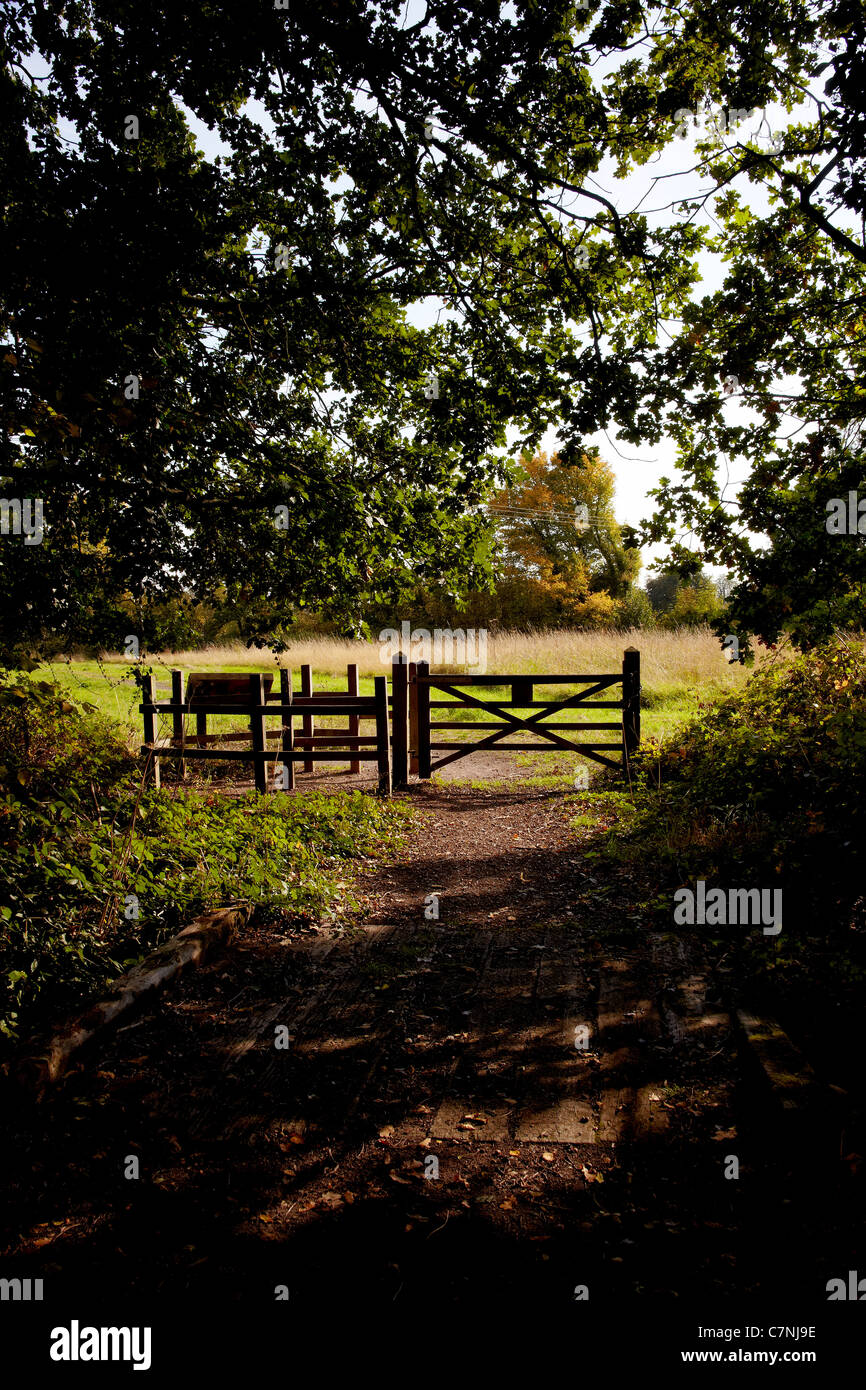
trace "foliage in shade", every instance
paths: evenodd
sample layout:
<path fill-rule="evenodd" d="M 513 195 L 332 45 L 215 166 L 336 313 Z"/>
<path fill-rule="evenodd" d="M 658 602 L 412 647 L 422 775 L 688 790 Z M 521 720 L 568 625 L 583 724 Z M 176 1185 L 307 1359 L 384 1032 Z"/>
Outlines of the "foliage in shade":
<path fill-rule="evenodd" d="M 11 657 L 57 631 L 68 641 L 96 636 L 115 649 L 129 632 L 160 645 L 159 601 L 186 591 L 201 599 L 219 593 L 242 611 L 245 636 L 273 632 L 297 608 L 321 603 L 351 623 L 362 599 L 395 601 L 419 582 L 463 588 L 484 583 L 484 495 L 505 480 L 506 428 L 529 450 L 562 412 L 580 431 L 593 430 L 617 412 L 634 419 L 637 379 L 661 314 L 678 316 L 694 276 L 689 254 L 701 237 L 682 224 L 651 234 L 642 215 L 622 215 L 587 179 L 604 157 L 663 143 L 670 133 L 650 105 L 641 125 L 622 121 L 590 74 L 600 50 L 628 48 L 643 26 L 639 10 L 609 9 L 596 19 L 566 3 L 518 4 L 513 17 L 471 0 L 433 4 L 433 23 L 402 24 L 401 8 L 382 0 L 363 6 L 267 8 L 239 2 L 119 7 L 108 0 L 78 0 L 62 8 L 10 4 L 2 81 L 9 113 L 0 136 L 5 203 L 0 230 L 8 275 L 3 289 L 0 394 L 7 434 L 0 465 L 9 495 L 45 499 L 44 543 L 4 552 L 0 616 Z M 226 153 L 205 159 L 191 135 L 188 114 L 214 129 Z M 409 309 L 434 300 L 444 307 L 431 328 L 415 327 Z M 604 339 L 632 347 L 631 355 L 603 356 Z M 126 139 L 129 114 L 139 118 L 138 139 Z M 139 399 L 127 398 L 129 375 L 139 378 Z"/>
<path fill-rule="evenodd" d="M 648 905 L 662 930 L 672 927 L 672 889 L 701 879 L 726 888 L 747 885 L 783 889 L 784 928 L 777 942 L 737 932 L 716 943 L 722 951 L 735 950 L 747 989 L 755 988 L 757 974 L 783 970 L 794 974 L 804 954 L 826 988 L 866 981 L 866 918 L 858 852 L 866 833 L 866 682 L 863 652 L 838 642 L 780 665 L 757 670 L 738 692 L 705 704 L 699 715 L 660 741 L 647 740 L 638 757 L 634 812 L 626 829 L 611 839 L 610 852 L 618 859 L 657 866 L 659 897 Z M 706 928 L 707 939 L 718 934 Z"/>
<path fill-rule="evenodd" d="M 38 1011 L 61 1006 L 115 976 L 202 911 L 242 897 L 286 927 L 315 921 L 338 900 L 352 901 L 341 884 L 346 862 L 375 853 L 379 846 L 392 843 L 403 819 L 400 807 L 360 793 L 232 798 L 200 792 L 158 793 L 141 787 L 141 770 L 103 717 L 66 699 L 60 688 L 26 678 L 0 683 L 0 872 L 5 886 L 0 943 L 0 1032 L 14 1038 Z M 138 920 L 125 920 L 126 899 L 132 893 L 138 900 Z"/>
<path fill-rule="evenodd" d="M 45 499 L 43 544 L 2 543 L 0 649 L 11 662 L 53 635 L 120 647 L 130 630 L 151 646 L 166 643 L 163 600 L 183 594 L 227 604 L 250 639 L 279 633 L 299 609 L 321 604 L 346 627 L 357 627 L 362 605 L 393 604 L 422 585 L 458 594 L 486 582 L 485 496 L 509 480 L 508 462 L 558 425 L 564 462 L 579 461 L 593 431 L 614 428 L 639 447 L 675 438 L 683 481 L 663 481 L 641 541 L 665 540 L 686 572 L 706 560 L 733 570 L 732 613 L 742 644 L 788 631 L 804 645 L 862 621 L 865 554 L 860 537 L 826 534 L 826 501 L 862 488 L 864 245 L 854 226 L 863 211 L 863 7 L 855 0 L 753 0 L 731 7 L 661 0 L 651 34 L 641 5 L 432 0 L 412 23 L 394 1 L 278 9 L 241 3 L 118 5 L 111 0 L 35 6 L 10 0 L 3 42 L 0 247 L 6 273 L 0 310 L 0 471 L 5 496 Z M 698 142 L 699 197 L 663 218 L 618 209 L 597 178 L 605 160 L 621 175 L 678 145 L 678 111 L 792 109 L 810 84 L 820 99 L 818 113 L 788 127 L 777 150 L 749 135 Z M 700 250 L 715 250 L 727 265 L 720 289 L 694 300 Z M 211 129 L 223 153 L 205 158 L 192 135 L 195 121 Z M 737 497 L 723 483 L 726 460 L 748 474 Z M 436 306 L 435 322 L 418 328 L 415 309 Z M 769 212 L 755 211 L 749 185 L 769 200 Z M 734 424 L 728 400 L 751 411 Z"/>

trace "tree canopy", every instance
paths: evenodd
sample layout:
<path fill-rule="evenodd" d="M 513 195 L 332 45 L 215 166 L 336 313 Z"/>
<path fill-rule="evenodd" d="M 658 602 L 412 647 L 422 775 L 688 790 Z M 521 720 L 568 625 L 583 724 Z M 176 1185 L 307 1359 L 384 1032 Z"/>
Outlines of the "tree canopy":
<path fill-rule="evenodd" d="M 771 43 L 767 52 L 786 111 L 800 105 L 806 115 L 777 129 L 770 145 L 722 137 L 712 128 L 697 146 L 701 194 L 683 210 L 688 220 L 712 211 L 713 227 L 705 232 L 705 243 L 726 265 L 721 288 L 688 305 L 679 331 L 657 363 L 648 412 L 651 432 L 663 424 L 677 442 L 680 479 L 663 481 L 657 493 L 658 508 L 642 539 L 675 541 L 671 551 L 688 575 L 702 559 L 729 568 L 733 578 L 725 624 L 772 643 L 785 631 L 801 644 L 817 643 L 834 631 L 863 628 L 866 557 L 854 499 L 854 527 L 831 529 L 831 519 L 851 493 L 866 493 L 863 426 L 866 415 L 866 235 L 866 109 L 864 103 L 866 16 L 861 3 L 785 5 L 799 57 L 786 85 Z M 711 100 L 737 102 L 736 61 L 707 85 Z M 746 7 L 771 19 L 774 6 Z M 631 427 L 625 436 L 644 442 L 647 434 Z M 734 38 L 740 13 L 723 26 Z M 686 532 L 697 541 L 697 548 L 676 540 Z M 743 473 L 741 486 L 731 485 L 730 471 Z"/>
<path fill-rule="evenodd" d="M 657 440 L 669 428 L 682 449 L 687 489 L 664 487 L 649 540 L 690 525 L 707 557 L 738 570 L 737 611 L 766 633 L 791 614 L 806 634 L 816 599 L 796 587 L 812 562 L 844 616 L 859 581 L 862 549 L 843 537 L 833 550 L 811 511 L 828 487 L 860 484 L 858 356 L 861 342 L 863 244 L 836 229 L 827 206 L 836 198 L 855 216 L 862 210 L 860 86 L 859 13 L 852 5 L 765 0 L 730 8 L 617 0 L 584 8 L 554 0 L 433 0 L 410 14 L 398 0 L 350 0 L 314 6 L 76 0 L 13 4 L 3 32 L 0 247 L 7 273 L 0 303 L 3 497 L 44 499 L 43 543 L 5 536 L 0 548 L 3 646 L 7 657 L 38 646 L 47 633 L 120 645 L 129 631 L 158 642 L 160 604 L 171 596 L 222 596 L 241 607 L 249 636 L 265 636 L 295 607 L 314 603 L 350 620 L 366 604 L 397 600 L 420 582 L 463 588 L 481 583 L 487 561 L 483 500 L 552 424 L 561 427 L 565 463 L 582 457 L 587 434 L 615 424 L 629 441 Z M 639 209 L 622 212 L 596 176 L 605 160 L 623 173 L 677 139 L 677 113 L 707 100 L 742 109 L 793 103 L 825 63 L 830 91 L 814 122 L 796 127 L 772 156 L 754 144 L 705 151 L 704 168 L 727 192 L 716 204 L 719 246 L 732 265 L 719 294 L 692 303 L 699 251 L 713 240 L 695 215 L 656 223 Z M 797 401 L 812 429 L 782 447 L 776 374 L 794 369 L 803 385 Z M 734 519 L 720 501 L 715 471 L 719 450 L 740 451 L 752 468 Z M 761 422 L 726 425 L 720 373 L 736 374 Z M 776 199 L 768 217 L 753 215 L 733 185 L 736 179 L 763 182 Z M 769 551 L 753 548 L 747 529 L 773 533 Z M 203 125 L 220 144 L 205 149 L 196 135 Z M 661 325 L 682 322 L 671 344 Z"/>

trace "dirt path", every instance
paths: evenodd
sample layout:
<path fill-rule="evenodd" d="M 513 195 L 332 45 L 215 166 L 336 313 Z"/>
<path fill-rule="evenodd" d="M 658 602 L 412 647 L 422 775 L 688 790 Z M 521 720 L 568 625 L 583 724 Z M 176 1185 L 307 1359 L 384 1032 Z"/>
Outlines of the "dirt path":
<path fill-rule="evenodd" d="M 22 1115 L 5 1150 L 15 1221 L 5 1238 L 4 1271 L 48 1279 L 57 1292 L 122 1288 L 143 1297 L 223 1298 L 261 1305 L 285 1285 L 296 1308 L 350 1289 L 355 1305 L 566 1308 L 583 1294 L 608 1307 L 636 1295 L 670 1297 L 776 1296 L 848 1266 L 850 1250 L 827 1239 L 828 1208 L 816 1212 L 808 1181 L 761 1129 L 727 1014 L 704 976 L 696 942 L 645 931 L 635 875 L 597 869 L 590 832 L 570 828 L 576 808 L 556 790 L 514 782 L 499 790 L 430 783 L 409 791 L 419 822 L 396 862 L 363 879 L 364 912 L 340 928 L 291 937 L 258 925 L 223 960 L 183 980 L 150 1015 L 124 1028 L 37 1110 Z M 741 1164 L 738 1181 L 724 1176 L 731 1155 Z"/>

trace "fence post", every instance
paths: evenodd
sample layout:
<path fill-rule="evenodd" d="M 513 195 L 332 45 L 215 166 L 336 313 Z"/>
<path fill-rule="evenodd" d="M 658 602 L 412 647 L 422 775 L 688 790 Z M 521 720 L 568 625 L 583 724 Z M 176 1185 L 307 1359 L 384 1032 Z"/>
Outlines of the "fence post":
<path fill-rule="evenodd" d="M 408 782 L 408 668 L 404 661 L 403 653 L 401 651 L 394 659 L 392 666 L 392 690 L 391 713 L 392 739 L 393 781 L 395 787 L 405 787 Z"/>
<path fill-rule="evenodd" d="M 413 661 L 408 667 L 409 724 L 409 773 L 417 775 L 418 771 L 418 719 L 417 696 L 418 688 L 416 680 L 417 668 Z"/>
<path fill-rule="evenodd" d="M 347 664 L 347 692 L 350 696 L 358 698 L 359 692 L 358 669 L 357 664 Z M 360 717 L 352 714 L 349 718 L 348 725 L 349 739 L 357 739 L 360 735 Z M 360 774 L 360 762 L 356 760 L 351 760 L 349 769 L 351 774 Z M 355 752 L 358 745 L 355 745 Z"/>
<path fill-rule="evenodd" d="M 389 730 L 387 684 L 386 676 L 374 677 L 374 684 L 379 780 L 378 789 L 381 794 L 389 796 L 392 788 L 391 769 L 391 756 Z"/>
<path fill-rule="evenodd" d="M 184 685 L 183 674 L 181 670 L 171 670 L 172 694 L 172 704 L 182 705 L 184 701 Z M 173 739 L 180 742 L 181 750 L 185 744 L 185 715 L 181 712 L 173 712 Z M 179 761 L 179 776 L 186 781 L 187 773 L 186 762 L 182 757 Z"/>
<path fill-rule="evenodd" d="M 301 696 L 312 697 L 313 691 L 312 669 L 311 665 L 301 665 Z M 314 733 L 314 716 L 304 715 L 302 723 L 302 734 L 304 739 L 312 740 Z M 311 757 L 303 761 L 303 771 L 307 773 L 314 771 L 314 763 Z M 305 743 L 305 749 L 312 753 L 313 749 L 311 743 Z"/>
<path fill-rule="evenodd" d="M 292 715 L 281 714 L 282 734 L 281 747 L 282 765 L 287 771 L 287 789 L 294 789 L 294 759 L 290 757 L 285 759 L 284 754 L 293 752 L 294 746 L 294 732 Z M 280 686 L 281 704 L 286 705 L 291 705 L 293 701 L 292 680 L 292 672 L 284 667 L 280 667 Z"/>
<path fill-rule="evenodd" d="M 249 679 L 250 724 L 252 750 L 254 755 L 266 753 L 266 716 L 264 708 L 264 688 L 262 675 L 250 674 Z M 267 775 L 266 758 L 262 756 L 253 756 L 256 790 L 260 793 L 267 792 Z"/>
<path fill-rule="evenodd" d="M 624 650 L 622 668 L 623 708 L 623 734 L 624 744 L 623 759 L 624 771 L 628 771 L 628 763 L 640 744 L 640 653 L 638 649 L 631 647 Z"/>
<path fill-rule="evenodd" d="M 160 769 L 159 758 L 154 746 L 156 742 L 157 733 L 156 724 L 156 716 L 152 707 L 155 702 L 156 694 L 153 674 L 144 675 L 142 690 L 143 697 L 144 741 L 145 745 L 151 745 L 152 751 L 147 755 L 151 761 L 149 769 L 146 763 L 146 774 L 150 775 L 157 790 L 160 786 Z"/>
<path fill-rule="evenodd" d="M 416 709 L 417 713 L 417 750 L 418 774 L 420 779 L 429 779 L 431 775 L 430 722 L 430 688 L 425 679 L 429 674 L 429 662 L 421 661 L 416 664 L 417 684 Z"/>

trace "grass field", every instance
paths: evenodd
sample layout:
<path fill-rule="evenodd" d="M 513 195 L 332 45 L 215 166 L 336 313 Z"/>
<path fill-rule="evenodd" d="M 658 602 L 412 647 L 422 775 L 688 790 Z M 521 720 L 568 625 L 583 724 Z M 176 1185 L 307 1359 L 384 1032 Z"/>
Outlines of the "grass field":
<path fill-rule="evenodd" d="M 509 632 L 489 636 L 487 669 L 490 673 L 539 674 L 587 673 L 619 670 L 624 648 L 635 645 L 641 652 L 643 737 L 662 735 L 693 714 L 699 702 L 741 686 L 749 673 L 738 664 L 729 664 L 708 628 L 671 631 L 636 630 L 592 633 L 572 631 L 519 633 Z M 240 644 L 188 652 L 163 652 L 146 658 L 160 682 L 168 682 L 172 668 L 189 671 L 276 671 L 280 663 L 293 669 L 297 691 L 301 664 L 310 664 L 314 672 L 314 690 L 344 689 L 346 664 L 353 662 L 358 665 L 361 693 L 372 693 L 374 675 L 389 674 L 389 667 L 381 661 L 379 643 L 318 638 L 297 643 L 279 660 L 272 652 L 251 650 Z M 74 698 L 92 703 L 113 721 L 132 748 L 141 741 L 140 697 L 128 662 L 114 654 L 97 660 L 62 660 L 41 668 L 39 675 L 53 675 Z M 461 711 L 460 719 L 484 721 L 483 712 Z M 484 691 L 490 698 L 505 697 L 505 686 Z M 556 699 L 557 687 L 547 687 L 542 693 Z"/>

